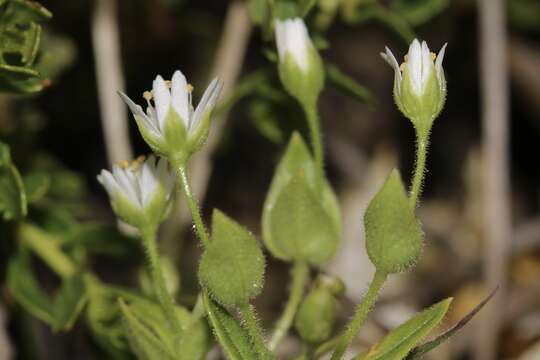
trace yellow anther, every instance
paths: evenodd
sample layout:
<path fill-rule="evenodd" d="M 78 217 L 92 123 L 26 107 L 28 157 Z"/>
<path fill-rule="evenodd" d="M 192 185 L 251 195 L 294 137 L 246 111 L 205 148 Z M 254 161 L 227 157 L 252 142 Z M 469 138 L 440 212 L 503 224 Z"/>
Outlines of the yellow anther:
<path fill-rule="evenodd" d="M 188 93 L 189 93 L 191 94 L 194 89 L 193 85 L 192 85 L 188 83 L 187 85 L 187 89 Z"/>
<path fill-rule="evenodd" d="M 130 166 L 130 168 L 132 171 L 136 171 L 141 167 L 144 162 L 146 158 L 144 155 L 142 155 L 133 160 Z"/>
<path fill-rule="evenodd" d="M 152 100 L 153 96 L 153 95 L 152 91 L 145 91 L 143 94 L 143 98 L 148 101 Z"/>
<path fill-rule="evenodd" d="M 432 61 L 433 59 L 434 61 L 437 57 L 437 55 L 435 53 L 431 52 Z"/>
<path fill-rule="evenodd" d="M 171 88 L 172 86 L 172 82 L 169 80 L 165 80 L 165 83 L 168 88 Z"/>
<path fill-rule="evenodd" d="M 403 72 L 405 68 L 406 64 L 406 62 L 405 62 L 401 64 L 399 68 L 401 69 L 399 70 Z"/>
<path fill-rule="evenodd" d="M 127 169 L 129 166 L 129 162 L 127 160 L 123 160 L 118 163 L 118 166 L 123 169 Z"/>
<path fill-rule="evenodd" d="M 404 61 L 407 62 L 408 60 L 408 55 L 407 53 L 404 57 Z"/>

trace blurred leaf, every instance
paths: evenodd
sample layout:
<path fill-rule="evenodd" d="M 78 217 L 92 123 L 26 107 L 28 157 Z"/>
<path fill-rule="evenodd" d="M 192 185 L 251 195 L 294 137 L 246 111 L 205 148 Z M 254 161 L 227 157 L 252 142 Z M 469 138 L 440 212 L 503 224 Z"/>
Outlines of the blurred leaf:
<path fill-rule="evenodd" d="M 350 24 L 359 24 L 374 20 L 379 22 L 386 26 L 395 32 L 408 44 L 416 37 L 413 29 L 410 23 L 407 22 L 401 15 L 374 1 L 368 1 L 344 11 L 344 20 Z"/>
<path fill-rule="evenodd" d="M 264 279 L 265 259 L 261 249 L 255 237 L 246 229 L 218 210 L 214 210 L 212 220 L 212 231 L 211 240 L 201 258 L 199 266 L 199 278 L 201 283 L 219 303 L 226 305 L 244 305 L 260 293 L 263 286 Z"/>
<path fill-rule="evenodd" d="M 299 17 L 301 14 L 299 10 L 298 5 L 295 1 L 289 0 L 273 0 L 272 14 L 273 18 L 283 20 L 291 18 Z"/>
<path fill-rule="evenodd" d="M 249 115 L 255 128 L 266 138 L 272 142 L 278 144 L 284 143 L 286 134 L 282 128 L 280 127 L 278 115 L 273 110 L 271 104 L 267 101 L 261 101 L 253 100 L 249 106 Z"/>
<path fill-rule="evenodd" d="M 41 47 L 47 50 L 40 55 L 36 67 L 38 71 L 43 77 L 54 80 L 58 78 L 63 72 L 75 62 L 77 55 L 77 48 L 75 42 L 65 35 L 54 33 L 45 29 L 42 35 Z"/>
<path fill-rule="evenodd" d="M 77 226 L 68 231 L 64 231 L 64 235 L 62 239 L 63 244 L 66 248 L 83 247 L 89 254 L 106 255 L 120 257 L 125 257 L 142 256 L 140 248 L 140 239 L 123 234 L 119 231 L 117 226 L 113 225 L 109 225 L 86 223 L 81 225 L 77 224 Z"/>
<path fill-rule="evenodd" d="M 40 287 L 31 269 L 31 265 L 28 253 L 24 251 L 20 251 L 17 255 L 11 258 L 8 265 L 7 283 L 11 293 L 16 300 L 32 315 L 47 323 L 56 331 L 61 330 L 66 331 L 71 329 L 86 302 L 86 297 L 85 282 L 81 274 L 77 274 L 63 281 L 61 288 L 53 301 Z"/>
<path fill-rule="evenodd" d="M 28 203 L 33 203 L 38 201 L 45 196 L 49 189 L 51 183 L 51 179 L 49 175 L 45 173 L 39 172 L 34 172 L 29 174 L 28 174 L 23 177 L 24 186 L 26 193 Z"/>
<path fill-rule="evenodd" d="M 269 0 L 248 0 L 248 5 L 249 13 L 254 24 L 259 25 L 263 25 L 267 23 L 270 12 L 269 5 Z"/>
<path fill-rule="evenodd" d="M 355 360 L 398 360 L 405 358 L 406 356 L 416 344 L 429 334 L 429 332 L 441 322 L 449 308 L 452 299 L 450 298 L 438 303 L 416 315 L 411 319 L 396 328 L 386 335 L 383 340 L 376 344 L 366 353 L 355 357 Z"/>
<path fill-rule="evenodd" d="M 456 324 L 451 328 L 433 340 L 421 345 L 414 348 L 409 354 L 406 358 L 406 360 L 417 360 L 422 358 L 427 353 L 440 345 L 446 341 L 457 332 L 467 324 L 478 312 L 489 302 L 496 293 L 499 287 L 497 287 L 483 300 L 476 306 L 464 317 Z"/>
<path fill-rule="evenodd" d="M 222 307 L 211 299 L 206 292 L 203 292 L 203 299 L 207 315 L 210 323 L 214 331 L 215 336 L 229 360 L 249 360 L 258 358 L 249 340 L 249 336 L 238 322 Z"/>
<path fill-rule="evenodd" d="M 171 350 L 167 348 L 165 344 L 148 328 L 147 328 L 125 303 L 121 298 L 118 301 L 124 320 L 124 326 L 126 330 L 126 334 L 131 348 L 140 360 L 174 360 L 175 358 Z"/>
<path fill-rule="evenodd" d="M 315 192 L 315 183 L 316 179 L 315 166 L 314 162 L 308 149 L 302 138 L 298 133 L 294 133 L 284 154 L 275 171 L 274 176 L 263 207 L 262 224 L 263 239 L 267 248 L 271 251 L 272 255 L 284 260 L 290 260 L 292 255 L 285 252 L 285 248 L 289 248 L 289 245 L 284 248 L 275 245 L 279 245 L 274 238 L 273 231 L 276 229 L 272 223 L 273 212 L 279 197 L 289 183 L 299 174 L 303 177 L 302 181 L 308 185 L 309 189 L 313 194 L 309 196 L 311 202 L 314 196 L 319 204 L 316 209 L 321 209 L 325 212 L 333 227 L 333 231 L 337 234 L 341 234 L 341 218 L 339 206 L 334 193 L 329 184 L 325 181 L 320 192 Z M 308 241 L 310 237 L 305 237 L 304 241 Z M 288 201 L 283 197 L 283 201 Z"/>
<path fill-rule="evenodd" d="M 449 0 L 393 0 L 391 4 L 391 8 L 398 13 L 408 22 L 414 26 L 418 26 L 427 22 L 447 8 L 449 4 Z"/>
<path fill-rule="evenodd" d="M 264 70 L 259 70 L 252 73 L 243 77 L 234 88 L 229 96 L 222 101 L 220 103 L 216 111 L 217 114 L 228 111 L 237 103 L 245 97 L 250 95 L 257 91 L 258 88 L 263 87 L 269 80 L 271 73 L 268 69 L 262 69 Z"/>
<path fill-rule="evenodd" d="M 299 0 L 299 13 L 303 18 L 306 17 L 316 4 L 317 4 L 318 0 Z"/>
<path fill-rule="evenodd" d="M 36 2 L 24 0 L 6 0 L 0 7 L 0 37 L 2 41 L 0 45 L 0 91 L 4 91 L 20 93 L 29 93 L 41 90 L 43 85 L 42 81 L 37 71 L 33 68 L 40 45 L 41 27 L 36 23 L 49 19 L 52 14 Z"/>
<path fill-rule="evenodd" d="M 327 63 L 326 66 L 326 72 L 328 81 L 338 89 L 361 102 L 366 103 L 372 105 L 376 102 L 370 90 L 360 84 L 354 79 L 340 70 L 337 66 Z"/>
<path fill-rule="evenodd" d="M 9 147 L 0 141 L 0 211 L 2 214 L 4 220 L 10 220 L 24 217 L 27 213 L 27 204 L 26 195 L 23 182 L 17 168 L 12 164 Z"/>
<path fill-rule="evenodd" d="M 508 16 L 511 23 L 514 27 L 527 31 L 538 32 L 540 31 L 540 2 L 537 0 L 507 0 L 508 12 Z"/>

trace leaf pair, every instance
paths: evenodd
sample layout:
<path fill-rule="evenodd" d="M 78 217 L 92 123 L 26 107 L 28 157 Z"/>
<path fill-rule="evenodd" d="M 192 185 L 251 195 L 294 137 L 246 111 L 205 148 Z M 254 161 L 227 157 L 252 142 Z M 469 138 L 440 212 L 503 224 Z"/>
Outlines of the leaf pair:
<path fill-rule="evenodd" d="M 323 263 L 333 256 L 339 244 L 341 229 L 341 220 L 338 202 L 331 188 L 324 178 L 321 182 L 321 189 L 317 188 L 318 181 L 314 162 L 308 149 L 299 134 L 294 133 L 284 155 L 277 168 L 264 204 L 262 223 L 263 241 L 274 257 L 287 261 L 304 261 L 316 265 Z"/>

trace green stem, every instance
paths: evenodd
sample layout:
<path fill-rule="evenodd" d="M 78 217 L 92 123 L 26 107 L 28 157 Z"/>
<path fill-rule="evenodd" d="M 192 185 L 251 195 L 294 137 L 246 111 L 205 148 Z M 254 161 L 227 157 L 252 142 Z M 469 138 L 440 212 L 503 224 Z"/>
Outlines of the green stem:
<path fill-rule="evenodd" d="M 429 143 L 429 132 L 422 131 L 416 130 L 417 145 L 416 152 L 416 158 L 415 169 L 410 192 L 410 207 L 414 210 L 417 206 L 420 195 L 421 194 L 425 171 L 427 152 L 428 147 Z"/>
<path fill-rule="evenodd" d="M 324 154 L 322 138 L 319 118 L 318 118 L 316 102 L 313 104 L 304 104 L 303 107 L 306 114 L 310 135 L 311 145 L 314 157 L 317 174 L 318 184 L 320 185 L 324 178 Z"/>
<path fill-rule="evenodd" d="M 270 350 L 274 350 L 290 328 L 298 308 L 300 304 L 309 272 L 309 267 L 306 262 L 298 261 L 294 263 L 294 264 L 291 270 L 291 274 L 292 280 L 289 298 L 283 312 L 276 325 L 268 345 Z"/>
<path fill-rule="evenodd" d="M 179 336 L 182 331 L 181 325 L 176 315 L 174 300 L 172 296 L 166 288 L 166 282 L 161 265 L 157 246 L 156 235 L 156 230 L 152 228 L 145 229 L 141 229 L 141 234 L 143 239 L 143 243 L 148 256 L 149 266 L 156 295 L 164 311 L 170 326 L 175 335 Z"/>
<path fill-rule="evenodd" d="M 377 271 L 374 276 L 367 293 L 362 301 L 358 306 L 353 317 L 348 326 L 346 331 L 342 336 L 330 360 L 338 360 L 342 358 L 346 350 L 357 335 L 360 329 L 361 328 L 374 304 L 380 290 L 387 277 L 387 274 Z"/>
<path fill-rule="evenodd" d="M 188 178 L 185 166 L 177 166 L 176 173 L 182 189 L 185 196 L 187 200 L 188 204 L 192 217 L 196 232 L 202 244 L 206 247 L 209 242 L 209 237 L 201 215 L 200 210 L 190 184 Z"/>
<path fill-rule="evenodd" d="M 274 358 L 270 351 L 266 348 L 262 332 L 253 308 L 248 302 L 244 305 L 238 307 L 243 320 L 243 324 L 249 335 L 253 344 L 255 352 L 257 353 L 260 359 L 272 359 Z"/>

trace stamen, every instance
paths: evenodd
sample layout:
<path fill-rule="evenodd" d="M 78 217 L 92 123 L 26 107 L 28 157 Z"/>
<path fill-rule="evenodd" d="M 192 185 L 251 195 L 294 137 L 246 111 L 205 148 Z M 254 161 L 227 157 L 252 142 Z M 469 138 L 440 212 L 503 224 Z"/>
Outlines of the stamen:
<path fill-rule="evenodd" d="M 193 85 L 188 83 L 187 86 L 187 90 L 190 95 L 192 93 L 194 89 Z"/>
<path fill-rule="evenodd" d="M 147 101 L 150 102 L 148 101 L 152 100 L 153 96 L 153 92 L 151 91 L 145 91 L 143 94 L 143 98 Z"/>
<path fill-rule="evenodd" d="M 130 169 L 135 172 L 139 170 L 139 169 L 142 165 L 146 159 L 146 156 L 142 155 L 133 160 L 130 166 Z"/>
<path fill-rule="evenodd" d="M 431 52 L 431 56 L 432 60 L 436 60 L 437 56 L 434 52 Z"/>
<path fill-rule="evenodd" d="M 401 72 L 403 72 L 405 68 L 406 64 L 406 62 L 405 62 L 401 64 L 399 68 Z"/>
<path fill-rule="evenodd" d="M 165 83 L 166 86 L 170 89 L 172 86 L 172 82 L 170 80 L 166 80 Z"/>
<path fill-rule="evenodd" d="M 122 169 L 127 169 L 129 166 L 129 162 L 127 160 L 123 160 L 118 163 L 118 166 Z"/>
<path fill-rule="evenodd" d="M 404 61 L 407 62 L 408 60 L 408 54 L 404 55 Z"/>

